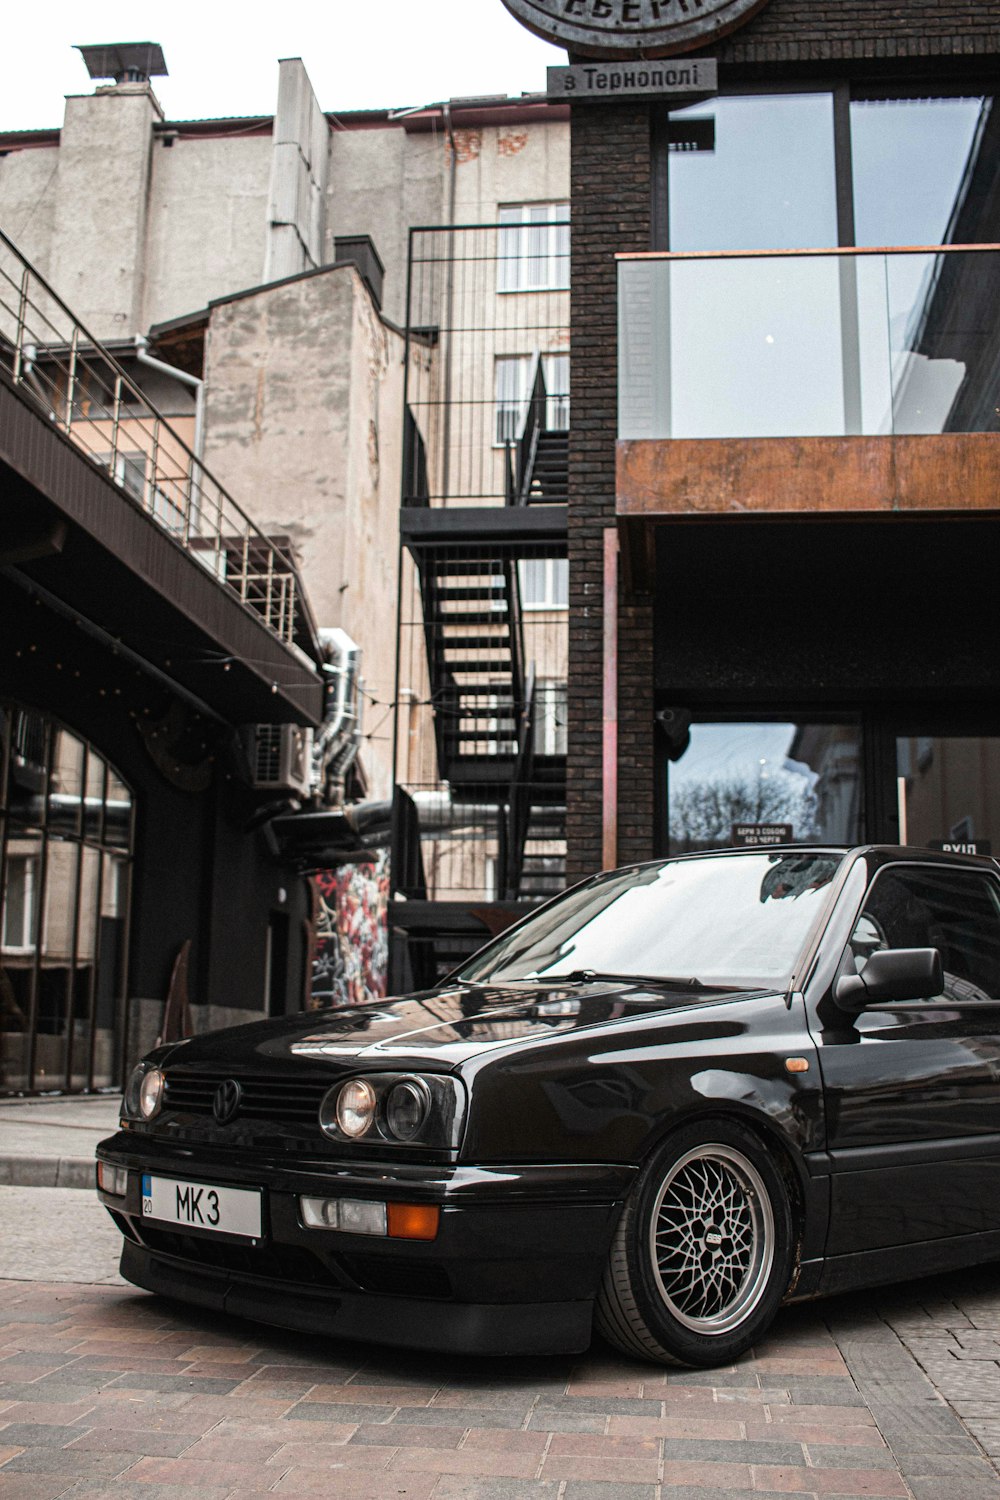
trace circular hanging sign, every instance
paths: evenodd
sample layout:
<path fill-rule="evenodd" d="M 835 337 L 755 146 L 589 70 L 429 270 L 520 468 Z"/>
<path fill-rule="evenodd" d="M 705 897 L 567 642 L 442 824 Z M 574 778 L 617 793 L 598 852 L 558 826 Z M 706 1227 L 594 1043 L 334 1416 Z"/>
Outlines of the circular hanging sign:
<path fill-rule="evenodd" d="M 597 58 L 643 58 L 662 57 L 704 46 L 748 21 L 768 0 L 502 0 L 506 7 L 531 31 L 579 56 Z"/>

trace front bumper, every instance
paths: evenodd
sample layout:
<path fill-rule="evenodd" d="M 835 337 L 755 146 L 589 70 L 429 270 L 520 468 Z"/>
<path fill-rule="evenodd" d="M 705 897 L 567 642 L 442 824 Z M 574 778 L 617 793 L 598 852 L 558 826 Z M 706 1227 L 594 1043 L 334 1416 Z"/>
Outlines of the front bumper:
<path fill-rule="evenodd" d="M 148 1290 L 279 1326 L 374 1342 L 456 1353 L 533 1354 L 580 1351 L 590 1342 L 593 1304 L 621 1207 L 636 1173 L 632 1166 L 559 1164 L 475 1167 L 436 1163 L 279 1161 L 207 1147 L 202 1149 L 124 1132 L 100 1144 L 98 1158 L 129 1169 L 125 1198 L 98 1193 L 125 1237 L 121 1266 L 123 1277 Z M 141 1174 L 145 1171 L 182 1179 L 263 1190 L 263 1235 L 258 1243 L 142 1218 Z M 440 1232 L 428 1243 L 304 1228 L 299 1213 L 299 1195 L 344 1197 L 439 1204 Z"/>

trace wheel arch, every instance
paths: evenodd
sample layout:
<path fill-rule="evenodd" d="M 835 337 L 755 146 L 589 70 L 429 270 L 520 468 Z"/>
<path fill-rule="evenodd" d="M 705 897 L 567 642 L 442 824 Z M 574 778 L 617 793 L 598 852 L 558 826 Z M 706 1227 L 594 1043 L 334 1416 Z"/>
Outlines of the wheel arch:
<path fill-rule="evenodd" d="M 689 1110 L 661 1119 L 645 1139 L 639 1162 L 640 1172 L 672 1137 L 693 1126 L 710 1126 L 714 1121 L 736 1124 L 748 1130 L 775 1162 L 787 1188 L 795 1242 L 793 1273 L 788 1295 L 794 1293 L 803 1247 L 807 1239 L 809 1206 L 809 1176 L 780 1122 L 767 1113 L 734 1100 L 717 1099 L 705 1102 L 704 1109 Z"/>

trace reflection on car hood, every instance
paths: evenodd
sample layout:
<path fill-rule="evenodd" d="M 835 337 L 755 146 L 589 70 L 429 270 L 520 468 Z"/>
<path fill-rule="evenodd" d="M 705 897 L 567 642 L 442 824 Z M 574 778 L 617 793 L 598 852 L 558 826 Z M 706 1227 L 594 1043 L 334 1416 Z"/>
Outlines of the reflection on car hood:
<path fill-rule="evenodd" d="M 555 985 L 523 981 L 494 985 L 452 986 L 365 1006 L 318 1011 L 283 1020 L 256 1023 L 192 1040 L 180 1047 L 175 1060 L 186 1063 L 249 1063 L 299 1058 L 313 1061 L 355 1059 L 392 1066 L 396 1058 L 423 1055 L 449 1067 L 483 1051 L 528 1042 L 660 1012 L 727 1003 L 753 992 L 653 986 L 649 981 L 595 981 Z"/>

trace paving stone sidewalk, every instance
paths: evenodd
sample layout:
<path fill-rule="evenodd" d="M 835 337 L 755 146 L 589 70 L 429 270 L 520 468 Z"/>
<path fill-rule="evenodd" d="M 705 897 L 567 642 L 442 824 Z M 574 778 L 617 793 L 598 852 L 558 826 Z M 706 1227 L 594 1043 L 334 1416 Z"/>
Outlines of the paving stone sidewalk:
<path fill-rule="evenodd" d="M 0 1184 L 55 1188 L 91 1188 L 94 1181 L 94 1149 L 99 1140 L 116 1131 L 121 1097 L 116 1096 L 15 1099 L 0 1100 Z"/>
<path fill-rule="evenodd" d="M 254 1500 L 267 1494 L 370 1500 L 729 1500 L 735 1494 L 852 1500 L 998 1500 L 1000 1477 L 988 1454 L 1000 1454 L 1000 1269 L 785 1311 L 769 1341 L 735 1367 L 713 1371 L 664 1370 L 618 1357 L 598 1345 L 583 1358 L 511 1361 L 455 1359 L 367 1348 L 277 1332 L 166 1303 L 124 1286 L 0 1282 L 0 1496 L 16 1500 L 135 1500 Z"/>

